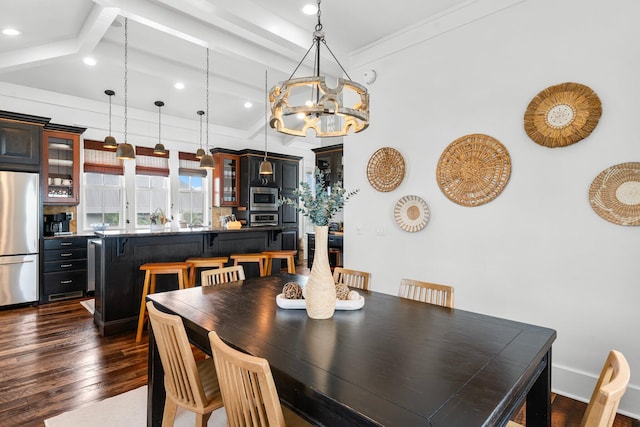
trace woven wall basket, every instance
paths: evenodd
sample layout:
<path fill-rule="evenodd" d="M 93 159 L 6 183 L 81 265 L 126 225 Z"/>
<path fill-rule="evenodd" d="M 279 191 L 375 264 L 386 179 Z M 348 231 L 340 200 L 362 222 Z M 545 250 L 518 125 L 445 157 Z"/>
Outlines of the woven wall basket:
<path fill-rule="evenodd" d="M 397 188 L 403 180 L 405 172 L 405 163 L 402 155 L 396 150 L 390 147 L 383 147 L 375 152 L 371 157 L 367 166 L 367 176 L 370 183 L 375 189 L 381 192 L 388 192 Z"/>
<path fill-rule="evenodd" d="M 589 191 L 589 200 L 594 211 L 600 216 L 606 220 L 619 225 L 634 226 L 640 225 L 640 162 L 628 162 L 609 167 L 600 173 L 592 182 Z"/>
<path fill-rule="evenodd" d="M 430 214 L 428 206 L 424 200 L 418 196 L 414 195 L 407 195 L 398 200 L 394 208 L 394 217 L 396 222 L 404 231 L 411 232 L 416 232 L 422 230 L 428 223 Z"/>
<path fill-rule="evenodd" d="M 532 140 L 543 146 L 554 148 L 567 146 L 586 138 L 595 128 L 602 113 L 601 102 L 597 95 L 587 86 L 576 83 L 562 83 L 543 90 L 534 97 L 527 108 L 524 117 L 524 127 L 526 132 Z"/>
<path fill-rule="evenodd" d="M 505 147 L 497 140 L 487 135 L 481 134 L 471 134 L 461 137 L 453 142 L 445 149 L 440 158 L 437 167 L 436 176 L 440 190 L 452 201 L 461 205 L 470 207 L 477 206 L 487 203 L 495 198 L 502 192 L 510 177 L 511 165 L 509 153 Z"/>

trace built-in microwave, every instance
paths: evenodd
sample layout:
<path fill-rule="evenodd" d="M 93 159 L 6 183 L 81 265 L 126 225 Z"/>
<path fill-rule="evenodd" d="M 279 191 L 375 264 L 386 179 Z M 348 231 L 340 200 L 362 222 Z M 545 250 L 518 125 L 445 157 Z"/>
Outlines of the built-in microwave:
<path fill-rule="evenodd" d="M 250 187 L 250 192 L 249 211 L 269 211 L 273 212 L 278 210 L 277 199 L 278 201 L 278 188 L 268 187 Z"/>

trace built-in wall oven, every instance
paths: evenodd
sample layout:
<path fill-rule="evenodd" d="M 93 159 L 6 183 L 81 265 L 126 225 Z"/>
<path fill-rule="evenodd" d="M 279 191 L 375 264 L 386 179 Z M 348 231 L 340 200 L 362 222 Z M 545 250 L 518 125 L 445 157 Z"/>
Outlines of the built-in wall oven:
<path fill-rule="evenodd" d="M 249 211 L 254 212 L 258 211 L 261 212 L 278 212 L 278 207 L 277 203 L 278 197 L 278 188 L 268 187 L 250 187 Z M 277 223 L 277 216 L 276 221 Z"/>
<path fill-rule="evenodd" d="M 249 217 L 250 217 L 250 226 L 278 226 L 278 212 L 260 212 L 258 213 L 251 213 Z"/>

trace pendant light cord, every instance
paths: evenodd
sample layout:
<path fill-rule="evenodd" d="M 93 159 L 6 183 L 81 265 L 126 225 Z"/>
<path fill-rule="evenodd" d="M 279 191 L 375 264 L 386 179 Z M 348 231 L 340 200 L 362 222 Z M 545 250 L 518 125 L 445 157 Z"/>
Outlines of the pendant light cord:
<path fill-rule="evenodd" d="M 209 155 L 209 122 L 210 118 L 209 111 L 209 49 L 207 46 L 206 55 L 206 112 L 207 119 L 206 124 L 206 143 L 207 155 Z"/>
<path fill-rule="evenodd" d="M 267 133 L 268 113 L 268 106 L 269 102 L 268 91 L 268 86 L 267 82 L 268 78 L 268 72 L 266 68 L 265 71 L 265 102 L 264 115 L 265 119 L 264 130 L 264 140 L 265 150 L 264 161 L 267 161 Z"/>
<path fill-rule="evenodd" d="M 128 113 L 127 115 L 128 103 L 128 19 L 129 18 L 125 17 L 124 29 L 125 39 L 124 45 L 125 49 L 124 58 L 124 143 L 127 143 L 127 121 Z"/>
<path fill-rule="evenodd" d="M 112 96 L 110 94 L 109 96 L 109 136 L 113 135 L 112 134 L 111 132 L 112 128 L 112 105 L 111 100 Z"/>

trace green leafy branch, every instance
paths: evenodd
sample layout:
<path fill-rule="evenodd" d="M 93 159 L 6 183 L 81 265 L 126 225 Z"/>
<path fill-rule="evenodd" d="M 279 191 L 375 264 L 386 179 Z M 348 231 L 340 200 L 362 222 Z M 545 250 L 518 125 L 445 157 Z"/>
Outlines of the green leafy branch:
<path fill-rule="evenodd" d="M 314 225 L 323 226 L 327 226 L 332 216 L 336 213 L 341 211 L 348 200 L 359 192 L 359 189 L 347 192 L 342 186 L 342 182 L 338 181 L 329 192 L 326 186 L 325 173 L 316 167 L 314 172 L 316 185 L 315 188 L 315 194 L 307 182 L 301 182 L 299 188 L 292 193 L 300 200 L 294 200 L 285 197 L 278 200 L 278 205 L 288 205 L 292 206 L 299 212 L 310 219 Z"/>

